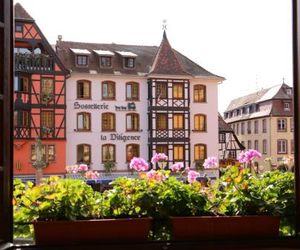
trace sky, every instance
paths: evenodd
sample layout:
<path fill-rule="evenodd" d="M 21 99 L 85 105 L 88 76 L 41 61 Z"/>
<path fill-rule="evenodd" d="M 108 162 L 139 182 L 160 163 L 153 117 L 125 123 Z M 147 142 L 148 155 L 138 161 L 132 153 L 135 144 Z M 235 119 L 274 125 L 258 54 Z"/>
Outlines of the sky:
<path fill-rule="evenodd" d="M 162 38 L 162 28 L 163 20 L 167 21 L 167 35 L 171 46 L 207 70 L 215 74 L 227 78 L 218 86 L 218 106 L 219 112 L 223 113 L 232 99 L 266 88 L 286 82 L 289 86 L 293 86 L 292 67 L 292 0 L 166 0 L 83 0 L 17 0 L 35 20 L 46 37 L 51 44 L 55 43 L 58 35 L 62 35 L 64 41 L 129 44 L 140 45 L 154 45 L 159 46 Z"/>

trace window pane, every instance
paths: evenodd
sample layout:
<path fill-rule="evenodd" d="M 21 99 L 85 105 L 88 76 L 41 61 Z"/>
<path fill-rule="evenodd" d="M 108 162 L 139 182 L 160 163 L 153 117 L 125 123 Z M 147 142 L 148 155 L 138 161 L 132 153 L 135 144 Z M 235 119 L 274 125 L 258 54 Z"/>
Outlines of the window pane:
<path fill-rule="evenodd" d="M 102 160 L 103 162 L 110 161 L 115 161 L 115 146 L 113 145 L 103 145 L 102 148 Z"/>
<path fill-rule="evenodd" d="M 139 157 L 139 145 L 135 144 L 129 144 L 131 145 L 127 145 L 126 148 L 126 161 L 129 162 L 130 162 L 133 157 Z"/>
<path fill-rule="evenodd" d="M 168 156 L 168 145 L 156 145 L 156 153 L 163 153 Z"/>
<path fill-rule="evenodd" d="M 114 119 L 115 115 L 110 113 L 106 113 L 102 114 L 102 130 L 105 131 L 111 131 L 115 130 L 115 123 Z"/>
<path fill-rule="evenodd" d="M 173 129 L 184 129 L 183 114 L 174 114 L 173 119 Z"/>
<path fill-rule="evenodd" d="M 159 99 L 163 99 L 167 98 L 167 83 L 163 83 L 159 82 L 160 83 L 156 83 L 156 98 Z"/>
<path fill-rule="evenodd" d="M 205 102 L 206 100 L 206 87 L 203 85 L 195 85 L 194 88 L 194 102 Z"/>
<path fill-rule="evenodd" d="M 168 123 L 167 114 L 157 114 L 156 117 L 156 128 L 162 130 L 166 130 L 168 127 Z"/>
<path fill-rule="evenodd" d="M 202 144 L 197 144 L 199 145 L 195 145 L 194 148 L 194 156 L 195 160 L 204 160 L 206 157 L 206 145 Z"/>
<path fill-rule="evenodd" d="M 184 146 L 182 145 L 174 145 L 173 152 L 174 155 L 173 158 L 174 161 L 183 161 L 184 159 Z"/>
<path fill-rule="evenodd" d="M 195 115 L 194 120 L 194 129 L 198 131 L 206 131 L 206 116 L 204 115 Z"/>
<path fill-rule="evenodd" d="M 173 98 L 177 98 L 177 99 L 181 98 L 179 99 L 183 98 L 183 84 L 181 83 L 174 83 L 173 86 Z"/>

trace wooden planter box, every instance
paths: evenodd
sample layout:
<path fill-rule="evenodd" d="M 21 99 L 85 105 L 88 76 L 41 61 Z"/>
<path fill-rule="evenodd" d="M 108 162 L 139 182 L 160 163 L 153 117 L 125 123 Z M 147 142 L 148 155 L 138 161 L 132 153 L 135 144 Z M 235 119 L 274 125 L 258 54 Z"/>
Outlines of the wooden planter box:
<path fill-rule="evenodd" d="M 37 245 L 75 244 L 80 243 L 91 243 L 117 240 L 120 241 L 147 241 L 152 219 L 153 218 L 129 218 L 127 219 L 108 219 L 88 220 L 66 221 L 44 221 L 34 222 L 35 240 Z"/>
<path fill-rule="evenodd" d="M 279 236 L 279 231 L 280 217 L 272 216 L 200 216 L 198 217 L 171 217 L 170 221 L 172 228 L 173 236 L 173 240 L 190 240 L 209 239 L 207 240 L 216 239 L 250 239 L 271 238 L 275 238 Z"/>

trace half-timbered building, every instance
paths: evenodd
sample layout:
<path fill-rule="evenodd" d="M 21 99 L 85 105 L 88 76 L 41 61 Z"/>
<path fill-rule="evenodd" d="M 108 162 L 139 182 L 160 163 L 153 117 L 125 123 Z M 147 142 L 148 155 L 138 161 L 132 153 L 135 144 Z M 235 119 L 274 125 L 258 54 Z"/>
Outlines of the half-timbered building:
<path fill-rule="evenodd" d="M 168 155 L 168 165 L 178 162 L 184 162 L 185 166 L 195 167 L 196 162 L 203 160 L 208 156 L 218 156 L 218 122 L 217 99 L 217 86 L 224 78 L 211 73 L 172 48 L 164 31 L 160 47 L 152 46 L 84 43 L 58 40 L 56 46 L 57 53 L 67 69 L 71 70 L 71 76 L 67 81 L 67 117 L 68 121 L 67 132 L 67 164 L 71 165 L 82 162 L 89 164 L 92 169 L 105 171 L 105 163 L 112 160 L 116 165 L 115 172 L 127 172 L 130 160 L 135 156 L 140 156 L 150 161 L 152 155 L 156 152 L 162 152 Z"/>
<path fill-rule="evenodd" d="M 44 170 L 44 174 L 62 174 L 65 172 L 66 138 L 66 123 L 65 82 L 67 72 L 51 46 L 33 19 L 18 2 L 15 6 L 15 46 L 14 50 L 15 64 L 14 95 L 14 174 L 24 178 L 32 176 L 35 172 L 33 165 L 36 159 L 35 144 L 38 137 L 42 142 L 42 158 L 48 164 Z"/>

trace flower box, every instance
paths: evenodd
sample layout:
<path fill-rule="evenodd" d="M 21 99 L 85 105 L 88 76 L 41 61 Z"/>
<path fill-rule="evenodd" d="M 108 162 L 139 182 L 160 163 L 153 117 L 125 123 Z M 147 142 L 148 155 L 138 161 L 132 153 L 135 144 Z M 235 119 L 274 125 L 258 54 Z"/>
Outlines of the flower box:
<path fill-rule="evenodd" d="M 171 217 L 170 219 L 173 235 L 173 240 L 197 240 L 204 239 L 208 240 L 221 239 L 250 239 L 275 238 L 279 236 L 279 231 L 280 217 L 274 216 L 197 216 L 193 217 Z"/>
<path fill-rule="evenodd" d="M 87 220 L 65 221 L 40 221 L 34 222 L 35 240 L 37 245 L 69 244 L 86 243 L 91 243 L 101 241 L 112 241 L 117 238 L 120 241 L 147 241 L 152 219 L 152 218 L 123 218 L 121 219 L 105 219 Z"/>

